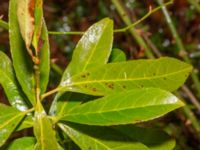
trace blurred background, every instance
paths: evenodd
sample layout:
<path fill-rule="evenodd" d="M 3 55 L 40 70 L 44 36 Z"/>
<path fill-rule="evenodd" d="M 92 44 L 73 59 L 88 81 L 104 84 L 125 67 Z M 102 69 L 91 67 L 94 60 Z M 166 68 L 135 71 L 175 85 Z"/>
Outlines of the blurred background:
<path fill-rule="evenodd" d="M 153 58 L 164 56 L 168 56 L 177 58 L 193 65 L 194 69 L 192 74 L 183 87 L 174 93 L 179 96 L 187 105 L 183 108 L 169 114 L 158 120 L 148 123 L 148 126 L 160 127 L 177 140 L 177 145 L 175 149 L 180 150 L 196 150 L 200 149 L 200 82 L 200 74 L 199 72 L 200 68 L 200 0 L 175 0 L 174 3 L 157 11 L 133 28 L 125 32 L 114 34 L 114 48 L 119 48 L 125 52 L 127 59 Z M 148 13 L 150 7 L 154 8 L 168 1 L 158 0 L 44 0 L 44 14 L 48 29 L 50 31 L 68 32 L 69 31 L 85 31 L 90 25 L 105 17 L 113 18 L 115 29 L 122 28 L 136 21 Z M 79 35 L 50 35 L 51 55 L 52 63 L 51 80 L 49 84 L 49 89 L 51 89 L 58 85 L 62 73 L 71 59 L 72 53 L 75 46 L 81 36 Z M 0 49 L 9 55 L 9 43 L 8 32 L 0 27 Z M 8 0 L 0 0 L 0 16 L 2 16 L 4 21 L 8 21 Z M 0 94 L 1 101 L 6 102 L 6 98 L 1 87 Z"/>

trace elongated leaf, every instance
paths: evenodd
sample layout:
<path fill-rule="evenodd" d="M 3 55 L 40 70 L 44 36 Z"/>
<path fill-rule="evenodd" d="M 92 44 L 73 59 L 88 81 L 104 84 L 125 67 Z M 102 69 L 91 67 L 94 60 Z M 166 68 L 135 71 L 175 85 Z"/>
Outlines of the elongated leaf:
<path fill-rule="evenodd" d="M 61 83 L 63 82 L 72 76 L 85 70 L 89 68 L 96 67 L 107 63 L 108 59 L 110 55 L 112 46 L 113 38 L 113 21 L 107 18 L 106 18 L 91 26 L 85 33 L 81 39 L 78 43 L 74 51 L 73 55 L 72 60 L 67 68 L 64 73 L 62 78 Z M 63 109 L 69 103 L 73 102 L 74 107 L 75 105 L 74 100 L 65 94 L 65 95 L 68 99 L 68 102 L 63 103 L 63 101 L 58 99 L 62 98 L 63 100 L 63 93 L 59 92 L 56 96 L 54 100 L 54 105 L 51 106 L 53 106 L 50 110 L 50 114 L 52 114 L 57 111 L 55 109 L 56 102 L 57 103 L 58 101 L 58 105 L 62 105 Z M 77 101 L 77 105 L 80 104 L 80 101 Z"/>
<path fill-rule="evenodd" d="M 66 80 L 61 83 L 60 90 L 65 90 L 84 93 L 94 95 L 105 95 L 117 92 L 134 89 L 139 88 L 154 87 L 164 89 L 169 91 L 173 91 L 180 87 L 185 81 L 192 69 L 191 65 L 187 64 L 176 59 L 170 58 L 159 58 L 161 59 L 145 60 L 141 60 L 131 61 L 116 63 L 112 63 L 91 69 L 88 70 L 73 77 Z"/>
<path fill-rule="evenodd" d="M 133 123 L 141 122 L 151 120 L 159 117 L 173 110 L 183 106 L 183 104 L 180 100 L 170 93 L 159 89 L 151 88 L 145 89 L 137 89 L 111 95 L 83 104 L 75 108 L 68 112 L 68 114 L 64 115 L 62 119 L 63 120 L 84 124 L 93 125 L 113 125 Z"/>
<path fill-rule="evenodd" d="M 46 90 L 47 85 L 48 85 L 50 69 L 50 49 L 49 44 L 48 33 L 46 25 L 44 21 L 43 22 L 42 30 L 41 34 L 41 38 L 42 46 L 40 52 L 40 80 L 41 94 L 43 94 Z"/>
<path fill-rule="evenodd" d="M 35 21 L 34 17 L 35 1 L 33 0 L 16 0 L 17 8 L 17 17 L 20 29 L 21 34 L 23 39 L 24 39 L 27 50 L 29 50 L 31 45 L 33 35 L 34 31 L 34 21 Z"/>
<path fill-rule="evenodd" d="M 46 115 L 42 114 L 38 114 L 37 117 L 38 117 L 35 122 L 34 125 L 34 133 L 36 137 L 37 141 L 37 143 L 34 148 L 34 150 L 48 150 L 50 149 L 55 150 L 59 150 L 57 140 L 56 142 L 55 131 L 53 129 L 53 125 L 49 119 L 48 119 Z"/>
<path fill-rule="evenodd" d="M 23 118 L 25 114 L 24 112 L 21 112 L 16 109 L 12 107 L 7 106 L 3 104 L 0 104 L 0 111 L 1 109 L 0 114 L 0 147 L 4 144 L 16 127 Z"/>
<path fill-rule="evenodd" d="M 111 55 L 109 59 L 109 62 L 113 62 L 111 63 L 116 62 L 126 61 L 126 55 L 122 50 L 115 48 L 114 48 L 111 53 Z"/>
<path fill-rule="evenodd" d="M 26 103 L 25 104 L 25 99 L 26 99 L 18 84 L 17 83 L 10 59 L 2 52 L 0 52 L 0 72 L 1 76 L 0 79 L 0 83 L 4 89 L 5 92 L 9 102 L 10 102 L 11 105 L 22 111 L 26 110 L 28 107 Z"/>
<path fill-rule="evenodd" d="M 106 18 L 91 26 L 85 33 L 81 39 L 78 43 L 74 51 L 72 59 L 69 65 L 63 75 L 62 80 L 63 81 L 76 74 L 83 71 L 88 69 L 89 68 L 96 67 L 103 64 L 107 63 L 109 56 L 111 52 L 113 37 L 113 21 L 107 18 Z"/>
<path fill-rule="evenodd" d="M 17 17 L 17 0 L 10 0 L 9 3 L 9 30 L 10 44 L 13 63 L 17 78 L 22 87 L 23 90 L 33 105 L 35 104 L 35 83 L 33 71 L 33 67 L 31 59 L 26 50 L 24 42 L 21 36 L 18 22 Z"/>
<path fill-rule="evenodd" d="M 59 125 L 64 132 L 69 135 L 70 138 L 83 150 L 148 150 L 148 148 L 144 145 L 143 144 L 133 140 L 122 134 L 116 131 L 117 130 L 113 130 L 110 128 L 103 127 L 87 126 L 80 125 L 74 124 L 66 125 L 60 124 L 62 125 Z"/>
<path fill-rule="evenodd" d="M 43 0 L 34 0 L 35 5 L 34 10 L 34 31 L 32 43 L 36 51 L 39 51 L 39 47 L 38 46 L 40 38 L 43 22 Z"/>
<path fill-rule="evenodd" d="M 8 147 L 3 150 L 33 150 L 36 140 L 34 137 L 24 137 L 22 138 L 16 139 L 16 140 L 10 143 Z"/>
<path fill-rule="evenodd" d="M 28 115 L 30 116 L 25 116 L 23 120 L 21 122 L 17 127 L 15 130 L 18 131 L 28 128 L 33 127 L 33 123 L 34 124 L 32 116 Z"/>
<path fill-rule="evenodd" d="M 121 126 L 116 126 L 113 128 L 123 133 L 127 136 L 134 140 L 138 140 L 137 141 L 142 143 L 147 146 L 150 150 L 171 150 L 174 148 L 175 144 L 175 140 L 170 137 L 165 133 L 159 130 L 154 129 L 150 128 L 145 128 L 139 127 L 132 125 L 125 125 Z"/>

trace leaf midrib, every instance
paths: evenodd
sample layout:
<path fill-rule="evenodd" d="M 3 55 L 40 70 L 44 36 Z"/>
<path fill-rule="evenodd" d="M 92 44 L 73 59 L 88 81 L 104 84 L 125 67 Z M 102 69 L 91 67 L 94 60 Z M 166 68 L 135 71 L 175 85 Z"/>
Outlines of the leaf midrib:
<path fill-rule="evenodd" d="M 7 125 L 14 120 L 22 115 L 24 115 L 24 113 L 22 112 L 17 115 L 6 121 L 4 124 L 0 125 L 0 129 L 3 128 L 5 128 L 3 127 Z"/>
<path fill-rule="evenodd" d="M 69 83 L 70 84 L 66 84 L 63 86 L 61 85 L 58 87 L 63 88 L 68 87 L 81 85 L 84 84 L 100 83 L 105 82 L 114 82 L 133 81 L 147 80 L 151 80 L 161 78 L 167 77 L 173 75 L 177 75 L 175 74 L 181 73 L 187 71 L 188 71 L 192 68 L 190 67 L 188 67 L 188 68 L 173 72 L 161 75 L 148 77 L 130 78 L 122 79 L 124 78 L 118 79 L 114 79 L 104 80 L 106 79 L 102 80 L 103 79 L 99 80 L 95 80 L 93 79 L 88 81 L 72 82 L 71 84 Z M 75 75 L 74 77 L 76 77 Z"/>
<path fill-rule="evenodd" d="M 130 107 L 132 108 L 129 107 L 128 109 L 124 108 L 118 109 L 113 109 L 109 111 L 103 111 L 91 112 L 87 112 L 83 114 L 84 113 L 78 113 L 70 114 L 70 112 L 68 112 L 69 114 L 63 116 L 62 118 L 70 116 L 78 116 L 83 115 L 83 116 L 96 114 L 100 114 L 109 113 L 114 112 L 112 113 L 117 112 L 124 111 L 136 109 L 144 109 L 145 107 L 145 109 L 149 107 L 153 107 L 164 106 L 162 105 L 167 106 L 173 106 L 178 105 L 178 103 L 175 103 L 171 104 L 166 104 L 152 105 L 145 106 L 139 107 Z"/>

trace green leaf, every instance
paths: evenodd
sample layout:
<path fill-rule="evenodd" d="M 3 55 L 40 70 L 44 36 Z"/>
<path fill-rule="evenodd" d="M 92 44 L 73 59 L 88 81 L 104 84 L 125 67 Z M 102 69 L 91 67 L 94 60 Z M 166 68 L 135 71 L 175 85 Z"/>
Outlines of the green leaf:
<path fill-rule="evenodd" d="M 40 52 L 40 82 L 41 94 L 43 94 L 46 90 L 48 83 L 49 79 L 50 67 L 50 51 L 49 44 L 48 33 L 46 25 L 44 21 L 43 22 L 43 23 L 41 35 L 42 46 Z"/>
<path fill-rule="evenodd" d="M 32 61 L 26 50 L 24 42 L 21 36 L 18 22 L 17 17 L 17 0 L 10 0 L 9 3 L 9 33 L 10 41 L 11 53 L 13 61 L 13 63 L 17 78 L 22 87 L 23 90 L 33 105 L 35 104 L 35 83 L 33 71 L 33 66 Z"/>
<path fill-rule="evenodd" d="M 37 144 L 35 146 L 34 150 L 48 150 L 50 149 L 55 150 L 59 150 L 59 147 L 57 141 L 56 142 L 55 132 L 53 128 L 53 124 L 51 122 L 45 114 L 37 114 L 36 117 L 37 117 L 35 122 L 34 123 L 34 133 L 37 140 Z"/>
<path fill-rule="evenodd" d="M 78 43 L 74 51 L 72 58 L 72 60 L 67 68 L 64 73 L 62 78 L 61 83 L 72 76 L 85 70 L 89 68 L 96 67 L 107 63 L 109 57 L 112 49 L 113 35 L 113 21 L 107 18 L 106 18 L 91 26 L 85 33 Z M 73 105 L 76 106 L 74 102 L 73 99 L 68 96 L 67 95 L 68 101 L 67 103 L 66 100 L 65 103 L 61 100 L 59 100 L 61 96 L 62 97 L 63 93 L 59 92 L 56 96 L 54 100 L 54 104 L 50 110 L 50 114 L 52 114 L 56 112 L 55 107 L 56 103 L 61 106 L 62 104 L 63 108 L 68 105 L 68 103 L 69 103 L 73 102 Z M 79 102 L 81 101 L 77 102 L 77 105 L 81 103 Z"/>
<path fill-rule="evenodd" d="M 158 88 L 164 89 L 169 91 L 173 91 L 180 87 L 184 83 L 192 69 L 192 66 L 176 59 L 166 57 L 166 58 L 155 59 L 149 60 L 136 60 L 124 62 L 116 63 L 112 63 L 104 65 L 91 69 L 86 70 L 86 71 L 79 74 L 62 82 L 58 90 L 63 90 L 77 92 L 94 95 L 107 95 L 113 93 L 139 88 L 153 87 Z"/>
<path fill-rule="evenodd" d="M 34 146 L 36 141 L 34 137 L 24 137 L 17 139 L 10 143 L 4 150 L 33 150 Z"/>
<path fill-rule="evenodd" d="M 27 110 L 28 107 L 26 103 L 25 102 L 25 96 L 18 85 L 15 76 L 14 71 L 12 67 L 12 64 L 9 58 L 2 52 L 0 52 L 0 72 L 1 76 L 0 79 L 0 83 L 2 86 L 5 92 L 9 102 L 11 105 L 22 111 Z"/>
<path fill-rule="evenodd" d="M 59 124 L 59 126 L 75 143 L 83 150 L 148 150 L 148 148 L 144 145 L 143 144 L 133 140 L 122 134 L 110 128 L 105 127 L 87 126 L 75 124 L 63 125 L 65 124 Z"/>
<path fill-rule="evenodd" d="M 34 3 L 35 3 L 34 6 L 35 4 L 34 9 L 34 31 L 32 43 L 36 51 L 39 51 L 39 47 L 38 46 L 40 38 L 42 28 L 43 24 L 43 1 L 41 0 L 35 0 Z"/>
<path fill-rule="evenodd" d="M 139 127 L 132 125 L 124 125 L 120 126 L 116 126 L 113 128 L 122 133 L 134 140 L 136 140 L 142 143 L 147 146 L 150 150 L 172 150 L 175 146 L 175 140 L 171 138 L 165 133 L 159 130 L 150 128 L 145 128 Z"/>
<path fill-rule="evenodd" d="M 103 64 L 106 64 L 110 55 L 112 49 L 113 35 L 113 21 L 107 18 L 105 18 L 91 26 L 84 34 L 83 36 L 78 43 L 73 53 L 72 59 L 69 65 L 65 71 L 63 76 L 61 81 L 65 80 L 74 75 L 90 68 L 96 67 Z"/>
<path fill-rule="evenodd" d="M 113 62 L 117 62 L 126 61 L 126 54 L 121 50 L 117 48 L 114 48 L 112 51 L 111 55 L 110 56 L 109 61 L 113 63 Z"/>
<path fill-rule="evenodd" d="M 9 106 L 3 105 L 5 104 L 0 104 L 0 111 L 1 109 L 0 114 L 0 147 L 4 144 L 14 130 L 23 118 L 25 114 L 24 112 L 21 112 L 14 108 Z"/>
<path fill-rule="evenodd" d="M 173 110 L 183 106 L 183 103 L 176 97 L 170 93 L 160 89 L 150 88 L 145 89 L 137 89 L 119 93 L 111 95 L 92 101 L 83 104 L 79 106 L 74 108 L 61 118 L 61 120 L 69 121 L 77 123 L 92 125 L 102 125 L 106 126 L 111 125 L 117 125 L 121 124 L 136 123 L 151 120 L 159 117 Z"/>
<path fill-rule="evenodd" d="M 17 127 L 15 130 L 15 131 L 19 131 L 27 128 L 33 127 L 33 123 L 34 125 L 32 116 L 28 115 L 30 116 L 25 116 L 23 120 L 21 122 Z"/>

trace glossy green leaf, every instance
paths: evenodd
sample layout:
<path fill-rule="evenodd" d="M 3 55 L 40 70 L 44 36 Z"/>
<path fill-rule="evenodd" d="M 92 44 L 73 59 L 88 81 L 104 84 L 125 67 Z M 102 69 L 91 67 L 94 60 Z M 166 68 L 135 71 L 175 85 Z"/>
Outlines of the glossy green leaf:
<path fill-rule="evenodd" d="M 40 52 L 40 82 L 41 94 L 45 92 L 48 84 L 50 71 L 50 49 L 49 44 L 48 33 L 46 25 L 44 21 L 43 22 L 42 30 L 41 34 L 41 38 L 42 46 Z"/>
<path fill-rule="evenodd" d="M 25 114 L 24 112 L 21 112 L 14 108 L 3 104 L 0 104 L 0 111 L 1 109 L 0 114 L 0 147 L 4 144 L 14 130 L 23 118 Z"/>
<path fill-rule="evenodd" d="M 0 72 L 1 76 L 0 79 L 0 83 L 2 86 L 11 105 L 22 111 L 26 110 L 28 107 L 26 103 L 25 104 L 25 99 L 26 99 L 18 84 L 17 83 L 16 79 L 12 65 L 12 64 L 9 58 L 2 52 L 0 52 Z"/>
<path fill-rule="evenodd" d="M 59 147 L 57 141 L 56 142 L 55 132 L 53 128 L 53 125 L 49 119 L 45 114 L 36 114 L 37 117 L 34 123 L 34 133 L 37 140 L 37 142 L 34 148 L 34 150 L 48 150 L 50 149 L 55 150 L 59 150 Z"/>
<path fill-rule="evenodd" d="M 62 82 L 59 88 L 61 90 L 71 91 L 75 92 L 79 92 L 94 95 L 106 95 L 117 92 L 141 88 L 152 87 L 164 89 L 169 91 L 173 91 L 180 87 L 184 83 L 192 69 L 192 66 L 176 59 L 166 57 L 164 58 L 148 60 L 137 60 L 129 61 L 125 62 L 113 63 L 108 64 L 88 70 L 77 75 Z"/>
<path fill-rule="evenodd" d="M 23 120 L 21 122 L 16 128 L 15 130 L 18 131 L 28 128 L 34 127 L 33 126 L 34 122 L 33 121 L 33 117 L 29 115 L 30 116 L 25 116 Z"/>
<path fill-rule="evenodd" d="M 17 78 L 23 90 L 33 105 L 35 104 L 35 83 L 33 71 L 33 65 L 31 59 L 26 50 L 24 42 L 21 36 L 18 22 L 17 17 L 17 0 L 10 0 L 9 3 L 9 33 L 10 41 L 11 53 L 14 67 Z"/>
<path fill-rule="evenodd" d="M 109 60 L 109 62 L 113 62 L 111 63 L 116 62 L 126 61 L 126 54 L 121 50 L 117 48 L 114 48 L 111 53 Z"/>
<path fill-rule="evenodd" d="M 115 130 L 119 131 L 132 139 L 142 143 L 147 146 L 150 150 L 172 150 L 175 146 L 175 140 L 170 137 L 165 133 L 159 130 L 154 129 L 150 128 L 136 127 L 138 126 L 130 125 L 123 125 L 121 126 L 116 126 L 112 128 L 117 129 Z"/>
<path fill-rule="evenodd" d="M 85 33 L 78 43 L 73 53 L 72 59 L 69 65 L 63 75 L 62 80 L 63 81 L 74 75 L 90 68 L 96 67 L 103 64 L 106 64 L 110 55 L 112 46 L 113 38 L 113 21 L 107 18 L 105 18 L 91 26 Z"/>
<path fill-rule="evenodd" d="M 33 150 L 34 146 L 36 141 L 34 137 L 24 137 L 17 139 L 10 143 L 9 146 L 8 146 L 3 150 Z"/>
<path fill-rule="evenodd" d="M 119 93 L 111 95 L 92 101 L 83 104 L 73 109 L 61 118 L 61 120 L 69 121 L 83 124 L 94 125 L 115 125 L 133 123 L 141 122 L 151 120 L 159 117 L 173 110 L 183 106 L 183 103 L 176 97 L 170 93 L 160 89 L 150 88 L 145 89 L 137 89 Z"/>
<path fill-rule="evenodd" d="M 143 144 L 133 140 L 126 136 L 110 128 L 105 127 L 87 126 L 80 125 L 76 124 L 65 125 L 63 124 L 59 124 L 60 128 L 79 146 L 82 150 L 148 150 L 148 148 L 144 145 Z"/>
<path fill-rule="evenodd" d="M 112 49 L 113 35 L 113 21 L 107 18 L 106 18 L 91 26 L 85 33 L 81 39 L 78 43 L 74 51 L 71 62 L 65 71 L 62 78 L 61 83 L 72 76 L 85 70 L 89 68 L 96 67 L 107 63 L 109 57 Z M 50 108 L 50 112 L 52 115 L 55 111 L 56 113 L 55 107 L 56 103 L 61 106 L 62 104 L 63 108 L 72 104 L 67 104 L 73 102 L 74 107 L 75 105 L 74 100 L 68 96 L 67 95 L 68 101 L 68 102 L 63 103 L 63 101 L 58 99 L 63 98 L 63 93 L 61 92 L 56 95 L 54 102 L 54 107 L 53 104 L 51 110 Z M 79 102 L 81 101 L 77 102 L 77 105 L 81 103 Z"/>

